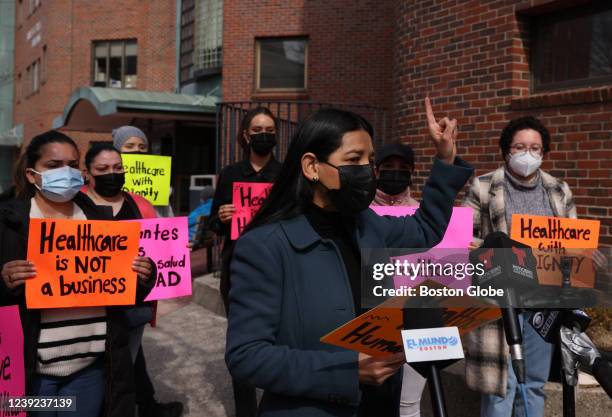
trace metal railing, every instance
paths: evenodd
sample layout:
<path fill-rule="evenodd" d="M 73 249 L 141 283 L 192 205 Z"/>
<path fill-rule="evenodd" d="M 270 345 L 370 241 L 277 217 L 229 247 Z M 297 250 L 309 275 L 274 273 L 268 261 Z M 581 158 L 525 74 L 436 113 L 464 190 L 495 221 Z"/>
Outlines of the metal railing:
<path fill-rule="evenodd" d="M 291 139 L 301 122 L 310 114 L 322 108 L 334 107 L 355 112 L 367 119 L 373 126 L 375 134 L 375 146 L 385 143 L 385 139 L 390 137 L 387 111 L 383 108 L 366 105 L 304 101 L 240 101 L 238 102 L 224 102 L 217 104 L 217 124 L 216 141 L 218 155 L 216 168 L 218 172 L 224 167 L 240 160 L 244 157 L 242 149 L 236 139 L 241 121 L 248 110 L 257 106 L 267 107 L 275 116 L 278 122 L 277 139 L 278 143 L 274 150 L 275 156 L 279 161 L 283 160 L 288 148 Z"/>

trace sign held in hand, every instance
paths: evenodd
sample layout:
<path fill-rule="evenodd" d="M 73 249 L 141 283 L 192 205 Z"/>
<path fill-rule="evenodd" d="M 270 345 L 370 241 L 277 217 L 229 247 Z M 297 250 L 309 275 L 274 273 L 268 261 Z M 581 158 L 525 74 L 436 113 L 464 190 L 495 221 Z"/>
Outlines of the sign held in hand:
<path fill-rule="evenodd" d="M 233 197 L 232 202 L 236 209 L 231 221 L 231 239 L 236 240 L 242 233 L 244 229 L 258 211 L 269 194 L 269 192 L 272 187 L 273 183 L 257 183 L 233 182 Z"/>
<path fill-rule="evenodd" d="M 579 287 L 593 287 L 595 279 L 595 270 L 591 261 L 586 262 L 591 256 L 593 251 L 588 249 L 596 249 L 598 245 L 600 228 L 600 222 L 596 220 L 590 220 L 528 215 L 522 214 L 513 214 L 510 238 L 532 247 L 537 261 L 538 280 L 540 284 L 551 285 L 560 285 L 562 280 L 561 261 L 561 256 L 570 256 L 574 258 L 571 278 L 572 286 Z"/>
<path fill-rule="evenodd" d="M 136 288 L 136 273 L 132 269 L 132 263 L 138 252 L 140 224 L 135 222 L 62 220 L 56 219 L 30 219 L 28 245 L 28 259 L 36 265 L 37 277 L 26 281 L 26 300 L 28 308 L 56 308 L 90 306 L 131 305 L 135 304 Z"/>
<path fill-rule="evenodd" d="M 122 154 L 122 159 L 125 170 L 125 178 L 124 191 L 139 195 L 145 198 L 156 206 L 167 206 L 169 203 L 171 171 L 171 157 L 166 156 L 139 154 Z"/>
<path fill-rule="evenodd" d="M 6 402 L 8 398 L 17 397 L 21 397 L 25 395 L 25 379 L 23 335 L 18 306 L 0 307 L 0 417 L 9 416 L 25 417 L 25 412 L 2 411 L 7 407 Z"/>
<path fill-rule="evenodd" d="M 145 256 L 151 258 L 157 267 L 157 274 L 155 286 L 144 301 L 150 301 L 192 295 L 192 288 L 190 258 L 190 254 L 187 244 L 189 243 L 187 217 L 175 217 L 173 218 L 157 218 L 136 220 L 141 226 L 139 256 Z"/>

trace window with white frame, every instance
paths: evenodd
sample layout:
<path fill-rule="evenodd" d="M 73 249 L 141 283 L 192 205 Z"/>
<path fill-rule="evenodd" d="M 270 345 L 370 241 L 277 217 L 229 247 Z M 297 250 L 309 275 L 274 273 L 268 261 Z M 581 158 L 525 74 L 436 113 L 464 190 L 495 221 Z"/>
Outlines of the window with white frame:
<path fill-rule="evenodd" d="M 95 41 L 93 44 L 93 67 L 92 84 L 95 86 L 119 88 L 137 88 L 137 40 L 120 40 L 118 41 Z"/>

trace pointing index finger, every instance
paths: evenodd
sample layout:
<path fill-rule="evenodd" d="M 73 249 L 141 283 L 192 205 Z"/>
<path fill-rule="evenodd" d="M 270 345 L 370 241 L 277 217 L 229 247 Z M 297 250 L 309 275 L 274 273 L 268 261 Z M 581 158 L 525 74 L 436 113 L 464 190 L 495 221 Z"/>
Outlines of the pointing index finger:
<path fill-rule="evenodd" d="M 428 123 L 431 125 L 436 123 L 436 120 L 432 109 L 431 102 L 429 96 L 425 96 L 425 106 Z"/>

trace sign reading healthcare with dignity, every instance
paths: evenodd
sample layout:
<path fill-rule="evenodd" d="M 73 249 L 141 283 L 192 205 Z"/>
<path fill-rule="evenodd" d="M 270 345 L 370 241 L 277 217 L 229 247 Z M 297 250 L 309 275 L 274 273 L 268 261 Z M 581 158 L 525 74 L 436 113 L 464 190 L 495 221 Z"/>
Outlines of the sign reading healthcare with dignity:
<path fill-rule="evenodd" d="M 572 273 L 570 277 L 572 281 L 572 286 L 587 287 L 593 287 L 595 276 L 595 271 L 592 263 L 589 259 L 590 249 L 597 249 L 599 240 L 600 222 L 596 220 L 590 220 L 514 214 L 512 218 L 511 238 L 534 248 L 534 254 L 537 260 L 538 279 L 541 284 L 554 285 L 560 285 L 562 277 L 561 266 L 561 256 L 567 256 L 572 258 Z"/>
<path fill-rule="evenodd" d="M 7 307 L 0 307 L 0 417 L 9 416 L 25 417 L 25 412 L 17 411 L 10 411 L 9 398 L 21 397 L 25 395 L 25 379 L 23 351 L 23 335 L 18 306 L 9 306 Z"/>
<path fill-rule="evenodd" d="M 231 220 L 231 239 L 236 240 L 242 233 L 244 229 L 258 211 L 269 194 L 273 184 L 271 183 L 259 183 L 233 182 L 233 197 L 232 202 L 235 207 L 236 211 Z"/>
<path fill-rule="evenodd" d="M 37 274 L 35 278 L 26 281 L 26 300 L 28 308 L 59 308 L 83 306 L 131 305 L 135 304 L 137 279 L 136 274 L 132 269 L 132 263 L 138 252 L 139 245 L 140 223 L 134 222 L 58 220 L 60 219 L 30 219 L 27 257 L 36 267 Z"/>
<path fill-rule="evenodd" d="M 136 221 L 141 224 L 139 256 L 150 257 L 156 265 L 157 271 L 156 284 L 145 301 L 150 301 L 192 295 L 190 256 L 188 246 L 188 226 L 187 217 L 168 218 L 142 219 Z"/>
<path fill-rule="evenodd" d="M 169 205 L 171 165 L 171 157 L 166 156 L 139 154 L 122 154 L 122 159 L 125 170 L 125 182 L 123 190 L 144 197 L 154 205 L 159 206 L 164 206 Z"/>

